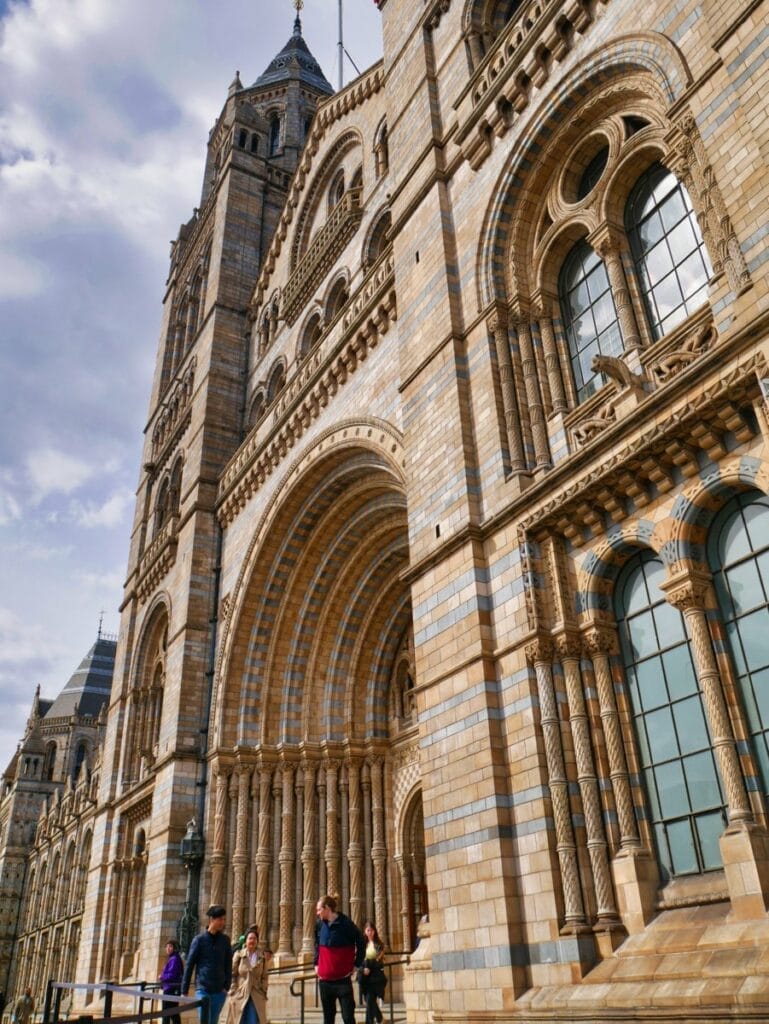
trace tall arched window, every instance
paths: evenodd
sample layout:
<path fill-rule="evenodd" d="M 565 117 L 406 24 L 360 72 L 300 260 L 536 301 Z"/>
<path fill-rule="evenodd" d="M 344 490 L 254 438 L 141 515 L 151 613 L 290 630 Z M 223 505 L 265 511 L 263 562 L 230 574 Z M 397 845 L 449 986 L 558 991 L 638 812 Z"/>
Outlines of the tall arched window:
<path fill-rule="evenodd" d="M 81 770 L 87 771 L 87 744 L 81 741 L 77 747 L 74 759 L 72 771 L 72 780 L 75 784 L 80 778 Z"/>
<path fill-rule="evenodd" d="M 269 150 L 271 156 L 276 155 L 280 148 L 281 122 L 278 114 L 273 114 L 270 120 Z"/>
<path fill-rule="evenodd" d="M 623 346 L 620 328 L 605 266 L 600 258 L 586 241 L 582 240 L 576 244 L 565 259 L 559 277 L 559 298 L 564 327 L 568 341 L 572 373 L 579 402 L 585 399 L 600 387 L 601 376 L 591 369 L 592 360 L 597 354 L 615 356 L 622 354 Z"/>
<path fill-rule="evenodd" d="M 764 792 L 769 799 L 769 496 L 751 492 L 735 498 L 726 505 L 715 520 L 709 539 L 709 557 L 719 606 L 739 684 Z"/>
<path fill-rule="evenodd" d="M 346 278 L 340 277 L 335 283 L 331 289 L 327 300 L 325 312 L 325 320 L 328 325 L 337 317 L 349 300 L 349 291 Z"/>
<path fill-rule="evenodd" d="M 320 312 L 315 312 L 306 325 L 301 337 L 298 354 L 298 359 L 303 359 L 311 350 L 320 338 L 322 333 L 322 322 Z"/>
<path fill-rule="evenodd" d="M 649 552 L 641 552 L 629 561 L 618 578 L 615 595 L 615 610 L 619 628 L 621 651 L 650 816 L 663 880 L 675 876 L 699 873 L 721 867 L 719 838 L 726 824 L 724 800 L 682 613 L 667 602 L 659 586 L 666 575 L 661 561 Z"/>
<path fill-rule="evenodd" d="M 268 384 L 267 391 L 267 402 L 269 406 L 276 398 L 285 385 L 285 367 L 282 362 L 279 362 L 272 371 Z"/>
<path fill-rule="evenodd" d="M 55 742 L 51 742 L 46 746 L 42 776 L 44 781 L 52 781 L 54 777 L 54 773 L 57 753 L 57 746 Z"/>
<path fill-rule="evenodd" d="M 655 338 L 660 338 L 688 316 L 706 301 L 708 280 L 712 274 L 712 267 L 687 193 L 672 173 L 659 163 L 655 163 L 639 178 L 630 195 L 625 210 L 625 224 L 645 302 L 647 315 Z"/>

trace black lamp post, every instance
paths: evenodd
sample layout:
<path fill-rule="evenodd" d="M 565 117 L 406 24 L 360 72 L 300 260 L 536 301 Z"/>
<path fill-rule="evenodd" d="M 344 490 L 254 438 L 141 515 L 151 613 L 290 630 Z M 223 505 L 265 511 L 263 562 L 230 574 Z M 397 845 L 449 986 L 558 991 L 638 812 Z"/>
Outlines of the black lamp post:
<path fill-rule="evenodd" d="M 203 861 L 204 849 L 204 841 L 198 829 L 196 820 L 192 818 L 187 825 L 187 830 L 181 841 L 179 850 L 181 859 L 187 871 L 187 881 L 184 911 L 178 927 L 178 939 L 182 952 L 187 953 L 194 937 L 198 933 L 199 919 L 197 911 L 197 896 L 199 884 L 200 867 Z M 196 897 L 193 903 L 193 891 Z"/>

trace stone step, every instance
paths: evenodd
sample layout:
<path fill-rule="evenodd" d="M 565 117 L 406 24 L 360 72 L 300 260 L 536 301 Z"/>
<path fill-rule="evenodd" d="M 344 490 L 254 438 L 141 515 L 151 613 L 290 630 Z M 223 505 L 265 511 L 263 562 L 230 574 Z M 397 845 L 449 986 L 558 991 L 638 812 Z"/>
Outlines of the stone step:
<path fill-rule="evenodd" d="M 389 1003 L 382 1006 L 383 1018 L 383 1024 L 406 1024 L 406 1009 L 404 1004 L 393 1004 L 391 1016 Z M 298 1007 L 294 1016 L 283 1014 L 269 1016 L 270 1024 L 299 1024 L 300 1020 Z M 304 1024 L 322 1024 L 322 1009 L 313 1007 L 305 1009 Z M 365 1020 L 365 1009 L 359 1005 L 354 1013 L 357 1024 L 362 1024 Z M 337 1021 L 341 1018 L 337 1012 Z"/>

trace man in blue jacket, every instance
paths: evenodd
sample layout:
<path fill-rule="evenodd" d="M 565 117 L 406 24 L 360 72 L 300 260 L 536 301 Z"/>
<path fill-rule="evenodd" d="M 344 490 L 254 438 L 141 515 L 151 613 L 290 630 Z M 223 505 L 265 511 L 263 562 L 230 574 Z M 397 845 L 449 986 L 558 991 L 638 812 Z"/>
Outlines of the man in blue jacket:
<path fill-rule="evenodd" d="M 232 963 L 232 950 L 228 936 L 224 932 L 226 914 L 225 907 L 213 904 L 207 911 L 209 921 L 207 929 L 196 936 L 191 945 L 187 959 L 181 986 L 181 994 L 187 995 L 194 968 L 196 975 L 196 996 L 199 1000 L 208 995 L 210 1001 L 210 1024 L 216 1024 L 231 983 Z M 206 1024 L 203 1006 L 200 1010 L 200 1024 Z"/>

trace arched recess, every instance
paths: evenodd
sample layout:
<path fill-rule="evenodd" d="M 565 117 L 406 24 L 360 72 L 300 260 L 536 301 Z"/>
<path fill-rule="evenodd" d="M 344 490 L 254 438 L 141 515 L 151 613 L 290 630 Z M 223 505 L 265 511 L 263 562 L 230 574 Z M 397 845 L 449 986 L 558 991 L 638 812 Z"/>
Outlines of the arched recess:
<path fill-rule="evenodd" d="M 127 723 L 124 735 L 123 760 L 123 785 L 131 785 L 143 778 L 157 756 L 160 736 L 165 678 L 169 615 L 168 607 L 164 599 L 159 598 L 149 612 L 137 649 L 127 707 Z"/>
<path fill-rule="evenodd" d="M 401 881 L 404 896 L 403 903 L 405 919 L 404 926 L 404 937 L 408 942 L 408 949 L 413 950 L 417 944 L 417 931 L 420 920 L 425 914 L 429 914 L 428 896 L 426 880 L 426 863 L 424 832 L 424 818 L 421 786 L 416 786 L 406 801 L 399 838 Z"/>
<path fill-rule="evenodd" d="M 320 226 L 316 223 L 320 209 L 325 209 L 324 199 L 328 196 L 332 181 L 338 174 L 343 163 L 347 165 L 349 154 L 355 150 L 355 160 L 349 160 L 351 174 L 362 161 L 363 151 L 363 139 L 356 129 L 347 129 L 334 143 L 316 171 L 297 218 L 291 253 L 291 267 L 293 271 L 297 261 L 304 253 L 308 245 L 314 228 Z"/>
<path fill-rule="evenodd" d="M 233 596 L 233 611 L 223 643 L 217 682 L 215 743 L 220 747 L 358 738 L 362 741 L 387 734 L 387 696 L 393 665 L 411 616 L 408 588 L 400 578 L 409 561 L 401 441 L 393 430 L 368 422 L 337 428 L 305 456 L 271 504 L 258 529 Z"/>
<path fill-rule="evenodd" d="M 541 153 L 561 153 L 598 115 L 594 109 L 586 122 L 582 118 L 593 97 L 601 92 L 602 111 L 623 95 L 646 97 L 646 106 L 654 107 L 662 115 L 673 102 L 682 95 L 692 77 L 674 45 L 662 35 L 650 32 L 617 38 L 586 58 L 568 79 L 559 86 L 557 103 L 549 93 L 525 117 L 531 129 L 519 131 L 505 167 L 493 191 L 480 236 L 477 264 L 478 309 L 486 308 L 491 301 L 511 299 L 517 289 L 516 272 L 525 272 L 533 239 L 521 237 L 521 233 L 533 234 L 539 226 L 539 218 L 532 224 L 532 197 L 538 195 L 538 182 L 552 173 L 543 162 Z M 511 262 L 512 252 L 519 258 Z"/>

